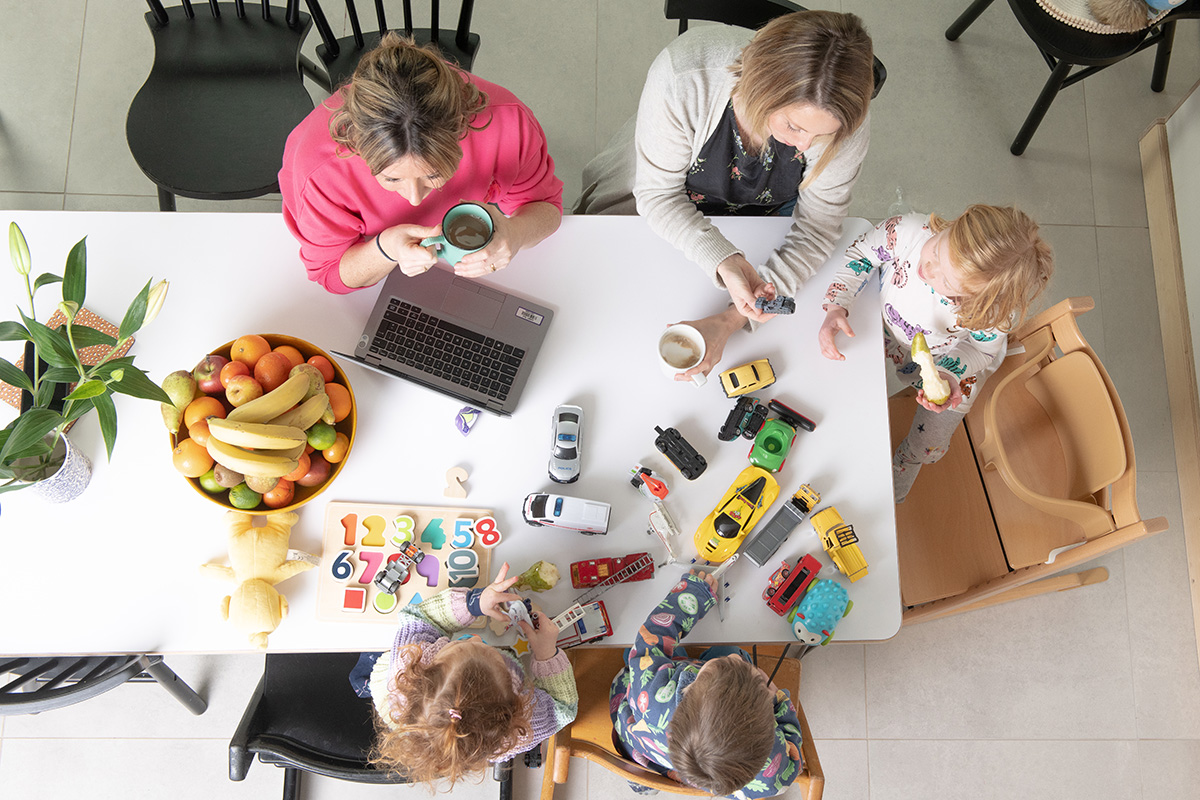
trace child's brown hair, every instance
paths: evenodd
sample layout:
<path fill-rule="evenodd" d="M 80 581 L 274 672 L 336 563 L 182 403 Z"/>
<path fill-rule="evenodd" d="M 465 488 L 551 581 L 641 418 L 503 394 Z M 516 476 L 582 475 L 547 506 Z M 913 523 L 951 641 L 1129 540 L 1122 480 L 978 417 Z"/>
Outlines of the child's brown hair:
<path fill-rule="evenodd" d="M 935 233 L 948 229 L 949 256 L 970 295 L 960 301 L 957 313 L 959 325 L 970 330 L 998 329 L 1007 333 L 1023 321 L 1034 301 L 1047 287 L 1053 271 L 1053 255 L 1050 247 L 1041 237 L 1037 223 L 1017 208 L 976 204 L 970 206 L 954 220 L 948 221 L 933 213 L 930 219 L 930 229 Z"/>
<path fill-rule="evenodd" d="M 422 665 L 420 645 L 412 644 L 401 649 L 399 658 L 409 666 L 397 676 L 391 695 L 403 698 L 391 711 L 392 726 L 376 718 L 377 736 L 370 758 L 376 766 L 405 775 L 411 782 L 431 782 L 443 778 L 451 789 L 455 782 L 484 769 L 492 758 L 509 750 L 531 730 L 532 690 L 514 690 L 511 675 L 503 667 L 475 658 L 447 665 L 436 660 Z"/>
<path fill-rule="evenodd" d="M 759 671 L 743 659 L 720 658 L 706 663 L 705 668 L 692 685 L 686 688 L 667 728 L 668 745 L 671 762 L 681 778 L 690 785 L 720 795 L 727 795 L 745 786 L 762 770 L 770 756 L 775 736 L 774 703 L 772 693 Z"/>

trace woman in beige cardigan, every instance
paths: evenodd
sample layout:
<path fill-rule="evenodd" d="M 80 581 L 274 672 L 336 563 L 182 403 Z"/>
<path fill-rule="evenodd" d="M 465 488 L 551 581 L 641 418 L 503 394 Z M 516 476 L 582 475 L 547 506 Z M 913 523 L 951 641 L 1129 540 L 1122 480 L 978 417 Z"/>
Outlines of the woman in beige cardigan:
<path fill-rule="evenodd" d="M 724 26 L 699 27 L 677 38 L 652 62 L 637 113 L 584 171 L 584 190 L 574 213 L 641 214 L 654 230 L 699 264 L 715 285 L 728 291 L 732 304 L 723 312 L 691 323 L 703 332 L 708 347 L 704 362 L 676 378 L 685 381 L 698 371 L 707 374 L 719 361 L 729 334 L 747 324 L 771 319 L 754 306 L 759 297 L 792 296 L 827 258 L 839 236 L 869 140 L 868 107 L 874 84 L 872 42 L 855 15 L 808 10 L 778 17 L 757 33 Z M 727 214 L 791 214 L 793 223 L 783 242 L 757 270 L 707 217 Z"/>

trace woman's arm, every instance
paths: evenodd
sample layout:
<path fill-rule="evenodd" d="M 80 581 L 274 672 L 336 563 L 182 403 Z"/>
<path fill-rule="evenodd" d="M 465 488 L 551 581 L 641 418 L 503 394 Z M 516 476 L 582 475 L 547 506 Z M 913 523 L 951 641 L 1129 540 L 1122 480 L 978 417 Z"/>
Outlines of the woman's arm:
<path fill-rule="evenodd" d="M 339 277 L 348 288 L 358 288 L 373 285 L 388 275 L 393 269 L 398 268 L 408 276 L 420 275 L 436 263 L 437 257 L 433 246 L 423 247 L 419 244 L 424 238 L 440 234 L 440 226 L 430 227 L 406 224 L 399 224 L 386 229 L 376 237 L 371 237 L 349 247 L 342 256 L 339 263 Z"/>
<path fill-rule="evenodd" d="M 484 249 L 466 256 L 455 267 L 455 273 L 464 277 L 478 277 L 506 267 L 514 256 L 521 250 L 534 246 L 555 232 L 561 224 L 561 210 L 550 202 L 538 201 L 522 205 L 508 218 L 491 206 L 487 206 L 495 227 L 495 233 L 492 240 Z"/>

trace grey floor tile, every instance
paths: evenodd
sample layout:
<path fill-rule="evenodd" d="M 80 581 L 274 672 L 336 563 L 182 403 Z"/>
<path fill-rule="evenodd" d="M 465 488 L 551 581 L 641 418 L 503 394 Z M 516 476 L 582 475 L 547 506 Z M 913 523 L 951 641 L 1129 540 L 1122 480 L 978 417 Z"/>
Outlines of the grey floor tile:
<path fill-rule="evenodd" d="M 1184 24 L 1177 32 L 1166 89 L 1160 94 L 1149 90 L 1156 49 L 1144 51 L 1086 79 L 1082 85 L 1087 104 L 1088 136 L 1096 211 L 1096 224 L 1110 226 L 1141 226 L 1146 224 L 1145 199 L 1138 142 L 1145 130 L 1159 117 L 1168 115 L 1191 88 L 1200 74 L 1200 37 L 1196 36 L 1195 26 Z M 1079 91 L 1077 86 L 1066 91 Z"/>
<path fill-rule="evenodd" d="M 62 210 L 64 194 L 59 193 L 6 192 L 0 192 L 0 208 L 7 210 Z"/>
<path fill-rule="evenodd" d="M 1042 235 L 1051 246 L 1054 254 L 1054 273 L 1050 284 L 1037 304 L 1036 310 L 1041 310 L 1069 297 L 1084 296 L 1093 298 L 1097 307 L 1078 318 L 1080 329 L 1103 363 L 1105 351 L 1101 286 L 1095 228 L 1088 226 L 1041 225 Z"/>
<path fill-rule="evenodd" d="M 1139 469 L 1158 471 L 1175 469 L 1174 448 L 1158 314 L 1157 298 L 1147 230 L 1143 228 L 1097 228 L 1101 283 L 1103 295 L 1105 342 L 1104 363 L 1121 398 L 1132 432 Z"/>
<path fill-rule="evenodd" d="M 919 4 L 845 0 L 842 10 L 862 16 L 871 32 L 876 53 L 888 69 L 888 80 L 872 106 L 872 145 L 855 191 L 851 214 L 872 218 L 885 216 L 899 186 L 913 209 L 952 215 L 974 202 L 1017 203 L 1042 224 L 1094 225 L 1085 113 L 1082 94 L 1059 96 L 1026 154 L 1018 159 L 1007 149 L 1045 78 L 1046 68 L 1005 4 L 995 4 L 956 42 L 946 42 L 943 32 L 966 5 L 962 0 L 936 0 Z"/>
<path fill-rule="evenodd" d="M 869 738 L 989 739 L 1136 738 L 1130 636 L 1126 615 L 1123 560 L 1119 551 L 1096 562 L 1110 571 L 1107 582 L 1066 592 L 1040 596 L 901 629 L 895 639 L 866 648 L 867 726 Z"/>
<path fill-rule="evenodd" d="M 259 655 L 195 656 L 174 655 L 165 659 L 166 663 L 187 683 L 209 702 L 205 714 L 194 716 L 163 689 L 152 683 L 128 683 L 85 702 L 40 714 L 9 717 L 4 733 L 6 739 L 17 738 L 57 739 L 78 737 L 127 739 L 148 738 L 228 739 L 241 717 L 263 671 L 263 657 Z"/>
<path fill-rule="evenodd" d="M 1140 738 L 1165 739 L 1200 739 L 1200 669 L 1196 659 L 1197 648 L 1176 473 L 1139 472 L 1139 506 L 1144 516 L 1166 515 L 1170 529 L 1124 549 L 1126 564 L 1126 587 L 1131 625 L 1133 682 L 1137 712 L 1137 731 Z"/>
<path fill-rule="evenodd" d="M 255 765 L 243 783 L 230 783 L 228 776 L 228 740 L 175 738 L 102 739 L 65 739 L 53 740 L 24 739 L 6 736 L 0 758 L 0 784 L 4 796 L 26 800 L 58 800 L 69 797 L 86 797 L 93 800 L 205 800 L 218 797 L 227 798 L 275 797 L 281 792 L 282 771 Z"/>
<path fill-rule="evenodd" d="M 542 0 L 514 0 L 501 4 L 477 4 L 474 27 L 481 33 L 481 44 L 473 72 L 512 91 L 532 109 L 547 136 L 557 175 L 564 183 L 564 203 L 569 205 L 580 193 L 582 168 L 594 153 L 596 110 L 596 0 L 573 0 L 567 3 L 547 3 Z M 522 42 L 524 46 L 512 46 L 512 42 Z"/>
<path fill-rule="evenodd" d="M 800 700 L 814 737 L 824 739 L 854 739 L 866 737 L 865 657 L 864 645 L 853 643 L 835 643 L 814 649 L 804 656 L 800 692 Z"/>
<path fill-rule="evenodd" d="M 1148 800 L 1200 800 L 1200 740 L 1180 741 L 1139 741 L 1138 746 L 1138 755 L 1142 780 L 1142 796 Z"/>
<path fill-rule="evenodd" d="M 1135 800 L 1142 797 L 1137 760 L 1137 743 L 1129 741 L 872 741 L 869 746 L 871 797 L 893 800 L 940 800 L 944 798 L 970 798 L 974 800 L 1007 800 L 1014 797 L 1049 798 L 1056 800 Z"/>
<path fill-rule="evenodd" d="M 868 744 L 866 740 L 843 739 L 818 739 L 814 741 L 825 778 L 823 800 L 867 800 L 871 796 L 869 789 Z"/>
<path fill-rule="evenodd" d="M 0 0 L 0 18 L 5 21 L 4 51 L 0 56 L 0 71 L 5 76 L 0 88 L 0 189 L 26 192 L 62 192 L 66 182 L 66 167 L 72 130 L 83 23 L 85 0 L 66 0 L 53 4 Z"/>

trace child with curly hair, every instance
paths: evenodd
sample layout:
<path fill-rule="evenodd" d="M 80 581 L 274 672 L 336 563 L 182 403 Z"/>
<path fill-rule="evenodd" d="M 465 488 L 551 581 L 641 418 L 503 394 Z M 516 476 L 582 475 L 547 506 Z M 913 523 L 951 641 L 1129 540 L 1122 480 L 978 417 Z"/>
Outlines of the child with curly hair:
<path fill-rule="evenodd" d="M 903 503 L 922 464 L 934 463 L 946 453 L 951 438 L 984 382 L 1005 358 L 1008 332 L 1021 322 L 1049 282 L 1053 269 L 1052 254 L 1035 221 L 1015 208 L 975 204 L 950 222 L 935 214 L 892 217 L 855 241 L 847 251 L 847 263 L 838 270 L 825 296 L 826 318 L 818 334 L 821 353 L 831 360 L 845 360 L 834 342 L 838 332 L 855 336 L 848 322 L 848 309 L 873 275 L 880 277 L 886 356 L 895 364 L 900 381 L 918 387 L 918 408 L 907 437 L 902 441 L 893 457 L 894 500 Z M 942 378 L 950 384 L 950 395 L 940 404 L 931 403 L 924 393 L 918 365 L 911 360 L 911 344 L 917 333 L 923 333 Z"/>
<path fill-rule="evenodd" d="M 558 629 L 546 615 L 533 611 L 534 626 L 518 622 L 533 652 L 528 674 L 513 650 L 490 647 L 477 636 L 457 636 L 481 615 L 508 622 L 501 605 L 520 597 L 507 591 L 520 576 L 507 577 L 508 563 L 503 564 L 491 585 L 481 589 L 448 589 L 415 606 L 401 607 L 399 626 L 391 651 L 380 654 L 371 667 L 372 654 L 362 657 L 350 679 L 361 696 L 366 688 L 376 707 L 377 740 L 370 759 L 381 768 L 402 773 L 412 782 L 446 781 L 450 789 L 458 780 L 480 773 L 489 763 L 501 761 L 538 745 L 575 718 L 578 699 L 573 673 L 565 653 L 557 648 Z"/>

